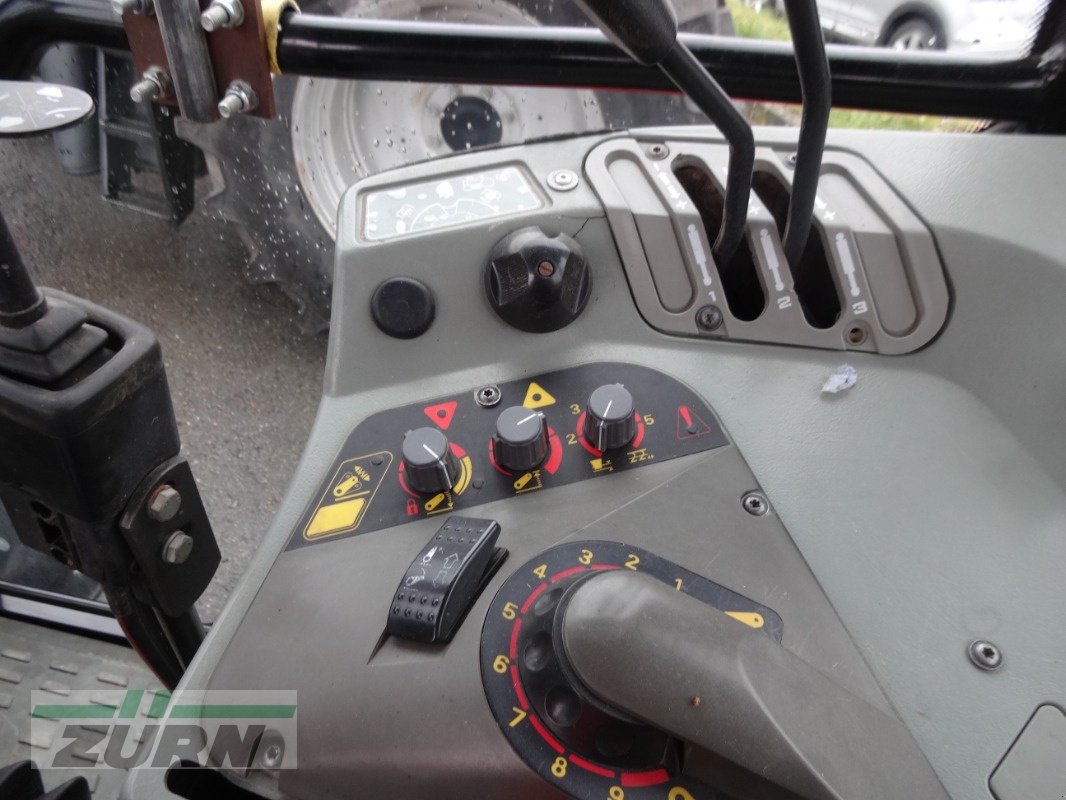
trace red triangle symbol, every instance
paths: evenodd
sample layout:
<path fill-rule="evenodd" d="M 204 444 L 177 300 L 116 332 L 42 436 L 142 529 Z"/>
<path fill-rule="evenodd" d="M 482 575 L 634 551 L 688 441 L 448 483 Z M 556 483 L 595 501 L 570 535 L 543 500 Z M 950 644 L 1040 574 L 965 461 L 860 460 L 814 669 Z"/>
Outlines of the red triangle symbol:
<path fill-rule="evenodd" d="M 677 438 L 681 440 L 703 436 L 711 432 L 710 426 L 692 410 L 687 406 L 683 405 L 678 407 Z"/>
<path fill-rule="evenodd" d="M 447 430 L 451 423 L 457 409 L 457 401 L 451 401 L 425 407 L 424 412 L 430 420 L 436 424 L 443 430 Z"/>

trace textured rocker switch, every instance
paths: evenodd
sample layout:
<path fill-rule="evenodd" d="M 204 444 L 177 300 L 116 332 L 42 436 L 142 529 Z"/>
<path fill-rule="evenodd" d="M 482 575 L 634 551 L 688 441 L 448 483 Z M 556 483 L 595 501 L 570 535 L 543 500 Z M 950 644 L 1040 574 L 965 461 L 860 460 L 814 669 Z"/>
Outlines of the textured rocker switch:
<path fill-rule="evenodd" d="M 482 589 L 506 558 L 507 550 L 495 546 L 501 529 L 499 524 L 492 520 L 452 516 L 438 530 L 410 565 L 393 596 L 385 632 L 393 636 L 426 643 L 444 643 L 450 641 L 459 624 Z"/>

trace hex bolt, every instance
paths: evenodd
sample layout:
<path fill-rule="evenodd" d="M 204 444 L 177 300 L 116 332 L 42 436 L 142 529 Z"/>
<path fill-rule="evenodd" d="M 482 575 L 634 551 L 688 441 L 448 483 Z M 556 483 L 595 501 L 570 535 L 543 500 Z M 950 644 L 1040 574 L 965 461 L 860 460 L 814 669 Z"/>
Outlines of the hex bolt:
<path fill-rule="evenodd" d="M 697 310 L 695 319 L 698 327 L 703 331 L 711 332 L 716 330 L 722 326 L 724 319 L 722 312 L 716 306 L 710 305 L 706 305 Z"/>
<path fill-rule="evenodd" d="M 502 395 L 501 391 L 497 385 L 486 385 L 475 392 L 475 400 L 478 405 L 485 408 L 490 408 L 498 405 L 501 400 Z"/>
<path fill-rule="evenodd" d="M 171 79 L 168 73 L 158 66 L 150 66 L 143 74 L 141 79 L 130 89 L 130 99 L 139 104 L 144 104 L 160 98 L 170 93 L 172 85 Z"/>
<path fill-rule="evenodd" d="M 173 487 L 167 484 L 161 484 L 150 493 L 146 502 L 146 512 L 149 518 L 158 522 L 165 522 L 175 518 L 181 506 L 181 497 L 179 492 Z"/>
<path fill-rule="evenodd" d="M 745 511 L 754 516 L 763 516 L 769 511 L 769 503 L 766 497 L 758 492 L 748 492 L 742 499 L 741 504 Z"/>
<path fill-rule="evenodd" d="M 194 539 L 184 532 L 179 530 L 170 535 L 166 541 L 163 549 L 162 556 L 163 561 L 172 565 L 178 565 L 184 563 L 192 552 L 194 544 Z"/>
<path fill-rule="evenodd" d="M 972 641 L 968 647 L 968 654 L 971 661 L 977 668 L 987 671 L 997 670 L 1003 663 L 1002 651 L 994 644 L 986 640 L 979 640 Z"/>
<path fill-rule="evenodd" d="M 235 115 L 253 111 L 258 105 L 258 96 L 249 84 L 240 80 L 230 83 L 222 99 L 218 104 L 218 112 L 224 118 L 229 118 Z"/>
<path fill-rule="evenodd" d="M 154 4 L 152 0 L 112 0 L 112 8 L 115 13 L 120 16 L 127 14 L 136 14 L 143 15 L 152 14 L 154 10 Z"/>
<path fill-rule="evenodd" d="M 203 12 L 200 19 L 202 28 L 206 31 L 212 32 L 219 29 L 226 29 L 238 27 L 243 21 L 245 16 L 243 6 L 240 0 L 213 0 L 209 7 Z"/>

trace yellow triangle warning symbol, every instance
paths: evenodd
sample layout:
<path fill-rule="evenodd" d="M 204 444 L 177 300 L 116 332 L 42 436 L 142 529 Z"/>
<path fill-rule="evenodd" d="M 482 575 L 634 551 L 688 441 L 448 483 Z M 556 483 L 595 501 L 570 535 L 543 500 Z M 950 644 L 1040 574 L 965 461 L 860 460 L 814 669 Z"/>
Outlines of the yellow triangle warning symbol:
<path fill-rule="evenodd" d="M 555 398 L 541 386 L 535 382 L 531 382 L 524 399 L 523 406 L 530 409 L 535 409 L 551 405 L 556 402 Z"/>

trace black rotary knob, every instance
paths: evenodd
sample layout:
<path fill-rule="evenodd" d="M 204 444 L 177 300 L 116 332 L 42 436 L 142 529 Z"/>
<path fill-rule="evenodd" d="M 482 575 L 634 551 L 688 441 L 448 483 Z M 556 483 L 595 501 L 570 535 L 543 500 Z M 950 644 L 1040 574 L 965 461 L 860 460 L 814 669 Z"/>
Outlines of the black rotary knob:
<path fill-rule="evenodd" d="M 537 227 L 528 227 L 509 234 L 494 246 L 486 272 L 486 288 L 489 300 L 498 315 L 514 327 L 527 332 L 547 332 L 557 330 L 569 324 L 582 312 L 589 298 L 591 287 L 591 274 L 581 248 L 576 240 L 564 233 L 551 238 Z"/>
<path fill-rule="evenodd" d="M 430 427 L 422 427 L 406 432 L 401 449 L 407 485 L 414 491 L 429 494 L 450 491 L 460 476 L 460 467 L 458 461 L 452 452 L 447 438 L 440 430 Z"/>
<path fill-rule="evenodd" d="M 634 403 L 631 393 L 621 384 L 608 384 L 599 387 L 592 392 L 586 405 L 586 412 L 582 431 L 586 439 L 597 449 L 603 451 L 624 447 L 632 441 L 636 434 L 636 425 Z"/>
<path fill-rule="evenodd" d="M 526 471 L 537 467 L 547 456 L 549 449 L 549 437 L 546 423 L 542 413 L 522 406 L 512 406 L 501 412 L 496 423 L 496 431 L 492 439 L 494 456 L 498 465 L 510 471 Z"/>

